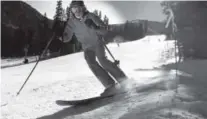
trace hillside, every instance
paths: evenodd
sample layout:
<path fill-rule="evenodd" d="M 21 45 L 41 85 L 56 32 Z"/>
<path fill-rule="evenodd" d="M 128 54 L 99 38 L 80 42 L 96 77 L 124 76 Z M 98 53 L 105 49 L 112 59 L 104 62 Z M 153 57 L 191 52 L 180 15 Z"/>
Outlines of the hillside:
<path fill-rule="evenodd" d="M 23 49 L 26 43 L 29 42 L 32 44 L 30 49 L 30 53 L 34 53 L 38 54 L 42 49 L 45 45 L 52 33 L 50 29 L 52 25 L 52 20 L 47 19 L 49 20 L 48 21 L 49 28 L 44 27 L 44 16 L 41 14 L 36 10 L 29 5 L 21 1 L 2 1 L 1 4 L 1 32 L 2 36 L 1 40 L 2 44 L 2 54 L 0 54 L 4 57 L 13 56 L 23 56 L 24 54 Z M 27 35 L 30 34 L 31 36 Z"/>

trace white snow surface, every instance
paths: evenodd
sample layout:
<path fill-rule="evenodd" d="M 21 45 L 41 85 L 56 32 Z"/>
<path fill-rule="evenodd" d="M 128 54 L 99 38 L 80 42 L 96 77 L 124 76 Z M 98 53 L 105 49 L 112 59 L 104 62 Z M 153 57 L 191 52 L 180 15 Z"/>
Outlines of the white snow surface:
<path fill-rule="evenodd" d="M 207 60 L 190 60 L 178 63 L 178 65 L 174 65 L 175 59 L 174 55 L 175 51 L 174 46 L 174 41 L 165 41 L 165 36 L 161 35 L 159 36 L 148 36 L 140 40 L 125 43 L 121 43 L 119 48 L 116 44 L 108 44 L 109 48 L 116 58 L 120 60 L 120 67 L 130 78 L 129 83 L 130 89 L 128 93 L 122 94 L 100 101 L 96 101 L 87 105 L 77 106 L 60 106 L 56 105 L 55 100 L 66 99 L 70 100 L 75 99 L 82 99 L 97 96 L 105 89 L 89 69 L 84 59 L 82 52 L 56 58 L 39 62 L 39 63 L 29 80 L 21 92 L 20 95 L 16 96 L 17 93 L 32 69 L 36 63 L 1 69 L 1 115 L 2 119 L 207 119 L 207 83 L 206 79 L 207 75 Z M 110 60 L 110 56 L 107 54 Z"/>

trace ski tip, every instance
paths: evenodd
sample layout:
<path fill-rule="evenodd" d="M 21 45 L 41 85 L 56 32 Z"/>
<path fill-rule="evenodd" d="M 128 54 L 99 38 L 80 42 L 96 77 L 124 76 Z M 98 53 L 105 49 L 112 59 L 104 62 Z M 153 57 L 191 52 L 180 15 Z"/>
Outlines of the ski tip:
<path fill-rule="evenodd" d="M 61 106 L 68 105 L 68 102 L 66 101 L 61 100 L 57 100 L 56 103 L 56 104 Z"/>

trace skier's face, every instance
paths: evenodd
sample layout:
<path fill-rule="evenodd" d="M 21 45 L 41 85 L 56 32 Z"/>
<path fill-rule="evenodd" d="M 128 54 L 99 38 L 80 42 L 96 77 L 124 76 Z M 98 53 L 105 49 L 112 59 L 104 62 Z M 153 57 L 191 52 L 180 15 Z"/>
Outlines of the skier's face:
<path fill-rule="evenodd" d="M 83 14 L 83 7 L 79 6 L 75 6 L 71 8 L 73 14 L 74 14 L 76 18 L 82 18 Z"/>

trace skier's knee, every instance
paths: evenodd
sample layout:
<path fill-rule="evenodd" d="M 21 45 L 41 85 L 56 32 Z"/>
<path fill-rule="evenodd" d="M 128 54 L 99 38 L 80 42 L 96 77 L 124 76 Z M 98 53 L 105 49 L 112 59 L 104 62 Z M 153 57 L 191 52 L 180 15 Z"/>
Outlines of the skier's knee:
<path fill-rule="evenodd" d="M 112 62 L 106 59 L 101 59 L 103 60 L 99 60 L 99 62 L 104 69 L 109 69 L 113 67 L 114 67 Z"/>
<path fill-rule="evenodd" d="M 99 62 L 101 65 L 105 65 L 104 66 L 108 64 L 108 60 L 105 58 L 101 58 L 100 60 L 99 58 Z"/>

